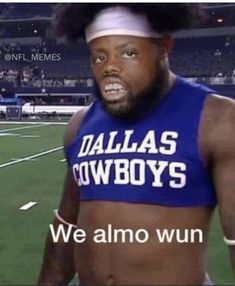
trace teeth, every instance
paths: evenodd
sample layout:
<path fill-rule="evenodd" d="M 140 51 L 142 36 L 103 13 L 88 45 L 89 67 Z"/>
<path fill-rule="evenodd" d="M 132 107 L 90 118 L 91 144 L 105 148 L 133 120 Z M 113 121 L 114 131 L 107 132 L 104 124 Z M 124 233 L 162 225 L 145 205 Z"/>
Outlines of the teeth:
<path fill-rule="evenodd" d="M 104 86 L 105 92 L 109 92 L 113 93 L 121 91 L 124 91 L 124 87 L 120 84 L 116 83 L 113 84 L 109 83 L 111 84 L 107 84 Z"/>
<path fill-rule="evenodd" d="M 118 91 L 123 91 L 121 90 L 110 90 L 106 92 L 109 93 L 114 94 L 120 92 Z"/>

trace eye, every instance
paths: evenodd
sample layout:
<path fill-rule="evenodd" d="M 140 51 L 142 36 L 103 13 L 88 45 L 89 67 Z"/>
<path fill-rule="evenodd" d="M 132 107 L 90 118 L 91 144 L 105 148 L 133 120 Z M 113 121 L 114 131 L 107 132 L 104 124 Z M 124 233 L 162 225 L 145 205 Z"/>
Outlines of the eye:
<path fill-rule="evenodd" d="M 130 51 L 125 51 L 122 55 L 122 57 L 128 59 L 135 58 L 137 56 L 137 52 L 136 51 L 128 50 Z"/>
<path fill-rule="evenodd" d="M 106 57 L 103 55 L 99 55 L 101 56 L 93 57 L 92 60 L 93 64 L 98 64 L 103 62 L 104 60 L 105 62 Z"/>

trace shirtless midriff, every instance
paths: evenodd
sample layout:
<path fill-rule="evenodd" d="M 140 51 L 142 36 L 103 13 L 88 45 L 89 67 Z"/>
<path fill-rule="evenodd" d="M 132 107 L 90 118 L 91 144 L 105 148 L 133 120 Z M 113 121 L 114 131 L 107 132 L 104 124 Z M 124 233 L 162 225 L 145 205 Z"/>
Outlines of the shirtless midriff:
<path fill-rule="evenodd" d="M 207 255 L 206 250 L 208 231 L 212 209 L 207 207 L 183 208 L 176 208 L 143 204 L 134 204 L 119 202 L 112 202 L 82 201 L 80 204 L 80 211 L 78 223 L 78 227 L 84 229 L 87 234 L 85 243 L 75 243 L 75 262 L 81 285 L 110 285 L 114 284 L 118 285 L 131 284 L 139 285 L 178 284 L 202 285 L 206 270 L 206 259 Z M 163 232 L 165 228 L 169 234 L 173 233 L 171 242 L 167 242 L 165 237 L 164 242 L 161 242 L 158 234 Z M 120 233 L 114 237 L 114 231 L 120 229 L 124 230 L 131 229 L 133 236 L 126 232 L 123 237 Z M 201 230 L 202 236 L 202 242 L 200 235 L 196 230 Z M 97 241 L 94 240 L 96 234 Z M 137 231 L 141 229 L 146 231 Z M 145 237 L 148 232 L 148 238 Z"/>

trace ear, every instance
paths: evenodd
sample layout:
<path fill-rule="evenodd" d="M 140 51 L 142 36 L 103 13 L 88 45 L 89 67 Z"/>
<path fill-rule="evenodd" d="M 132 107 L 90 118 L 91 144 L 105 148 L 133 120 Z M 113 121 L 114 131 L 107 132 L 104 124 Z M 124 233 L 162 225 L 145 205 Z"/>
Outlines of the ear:
<path fill-rule="evenodd" d="M 162 58 L 167 58 L 172 48 L 173 44 L 173 39 L 171 35 L 169 34 L 163 34 L 161 38 L 157 40 L 158 45 L 161 58 L 164 59 Z"/>

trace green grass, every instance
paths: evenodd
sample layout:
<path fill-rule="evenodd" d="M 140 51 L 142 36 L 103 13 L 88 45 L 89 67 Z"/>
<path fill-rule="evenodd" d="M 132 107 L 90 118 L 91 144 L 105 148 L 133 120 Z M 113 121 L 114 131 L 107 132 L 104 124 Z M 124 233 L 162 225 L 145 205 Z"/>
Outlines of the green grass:
<path fill-rule="evenodd" d="M 212 226 L 210 234 L 208 259 L 209 261 L 208 268 L 209 272 L 213 278 L 214 282 L 218 285 L 235 285 L 235 278 L 230 259 L 228 248 L 225 244 L 223 240 L 223 236 L 219 216 L 217 210 L 213 218 Z"/>
<path fill-rule="evenodd" d="M 1 229 L 0 236 L 0 285 L 31 285 L 35 284 L 40 266 L 45 239 L 49 224 L 53 217 L 52 210 L 57 207 L 60 197 L 65 169 L 65 164 L 59 161 L 64 158 L 62 150 L 39 158 L 36 162 L 30 161 L 13 165 L 5 168 L 0 169 L 1 195 L 0 222 Z M 39 138 L 21 138 L 20 136 L 8 137 L 0 137 L 0 146 L 1 150 L 0 165 L 7 162 L 11 161 L 11 158 L 22 158 L 61 146 L 65 126 L 45 126 L 36 128 L 9 131 L 23 135 L 39 135 Z M 30 201 L 37 201 L 39 204 L 28 211 L 20 211 L 19 207 Z M 13 128 L 13 126 L 4 126 L 0 125 L 0 130 Z"/>
<path fill-rule="evenodd" d="M 44 245 L 49 223 L 52 221 L 53 215 L 52 210 L 58 206 L 62 189 L 63 179 L 65 171 L 65 163 L 59 161 L 64 158 L 61 150 L 38 158 L 36 162 L 29 161 L 9 166 L 5 168 L 0 168 L 0 180 L 1 184 L 0 191 L 1 198 L 0 217 L 0 285 L 35 285 L 40 267 Z M 8 132 L 24 135 L 38 135 L 41 137 L 35 138 L 23 138 L 19 136 L 0 136 L 0 165 L 11 161 L 11 158 L 22 158 L 55 148 L 61 146 L 65 126 L 59 125 L 51 125 L 41 127 L 11 131 Z M 209 256 L 208 270 L 216 284 L 225 285 L 234 285 L 234 276 L 231 265 L 228 250 L 223 241 L 223 237 L 217 212 L 216 211 L 213 221 L 209 243 Z M 37 205 L 28 211 L 20 211 L 19 207 L 30 201 L 38 201 Z M 4 125 L 0 124 L 0 130 L 15 128 L 29 125 Z"/>

